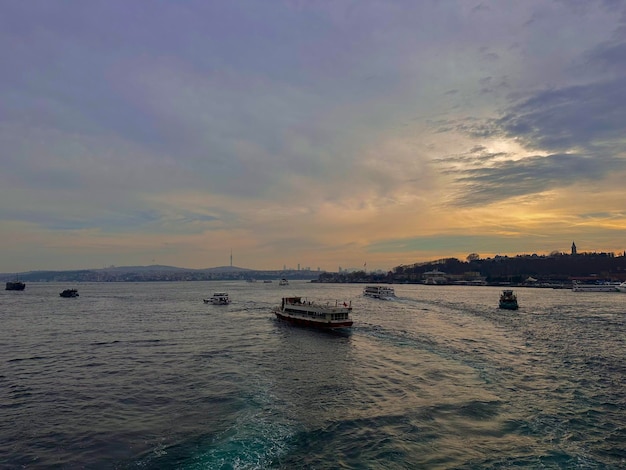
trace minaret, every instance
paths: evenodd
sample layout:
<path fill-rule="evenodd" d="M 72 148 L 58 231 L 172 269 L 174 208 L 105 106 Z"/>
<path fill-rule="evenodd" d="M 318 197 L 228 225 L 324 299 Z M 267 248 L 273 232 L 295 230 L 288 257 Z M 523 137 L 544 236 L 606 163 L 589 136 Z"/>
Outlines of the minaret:
<path fill-rule="evenodd" d="M 232 249 L 231 247 L 230 256 L 230 267 L 234 266 L 233 265 Z"/>
<path fill-rule="evenodd" d="M 571 255 L 575 255 L 577 254 L 577 250 L 576 246 L 574 242 L 572 242 L 571 251 Z"/>

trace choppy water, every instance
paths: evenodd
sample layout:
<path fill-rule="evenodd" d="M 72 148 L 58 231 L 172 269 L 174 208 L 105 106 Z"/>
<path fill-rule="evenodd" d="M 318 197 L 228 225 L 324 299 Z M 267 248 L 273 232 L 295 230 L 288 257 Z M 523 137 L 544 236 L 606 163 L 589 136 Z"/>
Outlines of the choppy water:
<path fill-rule="evenodd" d="M 188 283 L 79 284 L 79 299 L 59 298 L 63 285 L 29 283 L 24 292 L 0 292 L 0 468 L 235 469 L 274 469 L 553 468 L 607 469 L 626 468 L 626 295 L 618 293 L 575 293 L 568 290 L 519 289 L 520 309 L 516 313 L 497 309 L 498 289 L 488 287 L 394 286 L 399 298 L 390 302 L 361 297 L 363 285 L 333 285 L 292 282 L 289 288 L 267 283 Z M 303 295 L 313 299 L 353 300 L 355 325 L 348 335 L 291 327 L 275 320 L 269 310 L 285 294 Z M 233 302 L 230 306 L 204 305 L 201 299 L 220 289 L 230 292 Z"/>

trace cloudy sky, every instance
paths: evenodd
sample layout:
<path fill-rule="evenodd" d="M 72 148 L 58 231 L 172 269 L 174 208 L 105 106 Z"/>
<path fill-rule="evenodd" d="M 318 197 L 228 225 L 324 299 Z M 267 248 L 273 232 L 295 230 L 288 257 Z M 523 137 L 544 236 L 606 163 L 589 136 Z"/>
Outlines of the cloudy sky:
<path fill-rule="evenodd" d="M 446 257 L 567 251 L 574 240 L 580 251 L 623 251 L 626 247 L 626 2 L 622 0 L 489 1 L 471 0 L 187 0 L 1 0 L 0 15 L 0 272 L 158 264 L 200 268 L 228 265 L 232 249 L 234 265 L 256 269 L 362 267 L 380 269 Z"/>

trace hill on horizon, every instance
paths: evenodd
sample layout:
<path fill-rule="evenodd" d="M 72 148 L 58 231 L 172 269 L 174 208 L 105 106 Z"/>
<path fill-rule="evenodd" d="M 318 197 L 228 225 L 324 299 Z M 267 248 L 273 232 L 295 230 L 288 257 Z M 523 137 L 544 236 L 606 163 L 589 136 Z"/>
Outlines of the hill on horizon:
<path fill-rule="evenodd" d="M 104 273 L 144 273 L 153 272 L 192 272 L 215 273 L 242 272 L 258 271 L 253 269 L 234 266 L 222 266 L 207 268 L 183 268 L 175 266 L 161 265 L 151 265 L 141 266 L 137 265 L 135 266 L 112 266 L 101 268 L 67 269 L 63 270 L 38 270 L 22 271 L 17 274 L 19 276 L 26 276 L 32 274 L 71 273 L 99 272 Z M 0 277 L 12 280 L 17 276 L 15 272 L 0 273 Z"/>
<path fill-rule="evenodd" d="M 104 268 L 94 269 L 94 271 L 112 272 L 110 271 L 121 272 L 131 271 L 136 272 L 143 272 L 148 271 L 152 272 L 165 271 L 178 271 L 207 272 L 226 272 L 249 271 L 252 269 L 230 266 L 223 266 L 207 268 L 183 268 L 174 266 L 162 265 L 148 265 L 146 266 L 121 266 L 117 267 L 115 266 Z"/>

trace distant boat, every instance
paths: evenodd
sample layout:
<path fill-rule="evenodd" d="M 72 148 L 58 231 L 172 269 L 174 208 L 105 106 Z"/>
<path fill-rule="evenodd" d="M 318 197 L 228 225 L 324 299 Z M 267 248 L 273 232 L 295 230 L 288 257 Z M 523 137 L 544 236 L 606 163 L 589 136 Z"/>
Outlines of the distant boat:
<path fill-rule="evenodd" d="M 208 299 L 203 299 L 203 300 L 205 304 L 222 305 L 226 305 L 230 304 L 231 301 L 228 293 L 224 292 L 216 292 Z"/>
<path fill-rule="evenodd" d="M 363 291 L 363 295 L 374 298 L 379 299 L 385 300 L 389 300 L 395 297 L 395 292 L 393 288 L 388 286 L 375 286 L 366 286 Z"/>
<path fill-rule="evenodd" d="M 599 281 L 592 283 L 582 283 L 575 280 L 572 285 L 572 290 L 575 292 L 614 292 L 619 290 L 619 285 L 614 283 Z"/>
<path fill-rule="evenodd" d="M 518 303 L 516 294 L 511 290 L 503 290 L 500 296 L 499 303 L 499 308 L 503 309 L 514 310 L 518 310 Z"/>
<path fill-rule="evenodd" d="M 78 297 L 79 295 L 77 291 L 77 289 L 65 289 L 59 294 L 61 297 L 68 298 Z"/>
<path fill-rule="evenodd" d="M 301 297 L 286 297 L 282 299 L 281 305 L 276 306 L 273 310 L 278 319 L 301 326 L 306 326 L 327 329 L 347 328 L 352 326 L 353 320 L 349 317 L 352 310 L 351 303 L 334 301 L 334 304 L 329 302 L 324 304 L 307 301 Z"/>
<path fill-rule="evenodd" d="M 623 282 L 617 286 L 617 290 L 620 292 L 622 292 L 626 293 L 626 281 L 624 282 Z"/>
<path fill-rule="evenodd" d="M 280 287 L 281 286 L 285 286 L 289 285 L 289 283 L 287 279 L 285 278 L 281 278 L 279 282 Z"/>
<path fill-rule="evenodd" d="M 20 291 L 25 289 L 25 283 L 24 283 L 20 281 L 19 280 L 18 276 L 16 274 L 16 280 L 7 282 L 5 290 L 15 290 Z"/>

